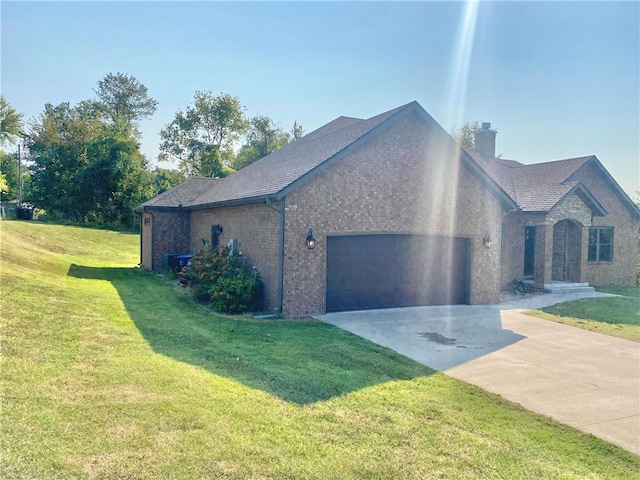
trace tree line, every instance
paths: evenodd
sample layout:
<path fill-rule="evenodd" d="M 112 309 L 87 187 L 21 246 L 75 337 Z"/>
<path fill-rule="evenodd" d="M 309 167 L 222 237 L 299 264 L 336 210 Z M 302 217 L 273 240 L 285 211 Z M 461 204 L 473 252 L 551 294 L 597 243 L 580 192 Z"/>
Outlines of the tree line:
<path fill-rule="evenodd" d="M 25 124 L 22 116 L 0 95 L 0 141 L 2 145 L 23 145 L 22 162 L 13 154 L 0 152 L 0 187 L 1 201 L 19 198 L 31 202 L 51 219 L 85 224 L 118 227 L 132 227 L 136 221 L 132 208 L 178 184 L 188 176 L 224 177 L 295 140 L 305 134 L 303 129 L 296 121 L 289 133 L 264 114 L 248 118 L 245 107 L 237 97 L 224 93 L 216 95 L 209 91 L 196 91 L 191 105 L 177 111 L 172 121 L 162 129 L 159 160 L 169 162 L 178 169 L 151 168 L 149 161 L 140 151 L 138 121 L 153 116 L 159 103 L 149 95 L 146 87 L 134 77 L 123 73 L 109 73 L 95 85 L 95 97 L 74 105 L 64 102 L 57 105 L 46 104 L 42 113 Z"/>

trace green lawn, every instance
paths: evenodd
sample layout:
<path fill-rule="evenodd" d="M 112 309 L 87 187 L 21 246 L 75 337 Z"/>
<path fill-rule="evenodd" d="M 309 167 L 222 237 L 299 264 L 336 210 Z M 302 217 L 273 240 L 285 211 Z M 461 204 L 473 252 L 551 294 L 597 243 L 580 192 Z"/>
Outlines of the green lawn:
<path fill-rule="evenodd" d="M 1 221 L 1 434 L 0 477 L 4 479 L 77 479 L 348 478 L 506 478 L 637 479 L 640 474 L 640 459 L 622 449 L 532 413 L 483 390 L 448 377 L 334 327 L 313 321 L 258 320 L 218 316 L 191 301 L 177 284 L 137 269 L 139 238 L 135 235 L 27 222 Z"/>
<path fill-rule="evenodd" d="M 612 297 L 590 298 L 563 303 L 537 310 L 526 312 L 527 314 L 596 332 L 614 336 L 634 341 L 640 342 L 640 288 L 634 287 L 597 287 L 598 291 L 620 295 L 620 297 Z"/>

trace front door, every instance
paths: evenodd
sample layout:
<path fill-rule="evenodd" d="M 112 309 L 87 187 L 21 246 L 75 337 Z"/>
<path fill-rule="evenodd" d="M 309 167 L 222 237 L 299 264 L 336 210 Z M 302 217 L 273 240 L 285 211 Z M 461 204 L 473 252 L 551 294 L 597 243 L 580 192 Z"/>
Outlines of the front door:
<path fill-rule="evenodd" d="M 523 271 L 525 277 L 533 277 L 535 274 L 535 241 L 536 227 L 525 227 L 525 234 L 524 257 L 524 273 Z"/>

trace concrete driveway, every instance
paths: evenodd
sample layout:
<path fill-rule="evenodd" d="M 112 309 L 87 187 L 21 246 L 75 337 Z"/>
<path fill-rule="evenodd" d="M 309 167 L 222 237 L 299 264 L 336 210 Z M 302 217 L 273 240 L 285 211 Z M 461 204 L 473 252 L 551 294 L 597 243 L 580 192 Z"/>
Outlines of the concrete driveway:
<path fill-rule="evenodd" d="M 451 376 L 498 394 L 531 410 L 601 438 L 640 455 L 640 345 L 634 342 L 587 331 L 521 314 L 523 310 L 599 294 L 550 294 L 504 305 L 480 306 L 421 307 L 326 314 L 318 318 L 384 346 Z"/>

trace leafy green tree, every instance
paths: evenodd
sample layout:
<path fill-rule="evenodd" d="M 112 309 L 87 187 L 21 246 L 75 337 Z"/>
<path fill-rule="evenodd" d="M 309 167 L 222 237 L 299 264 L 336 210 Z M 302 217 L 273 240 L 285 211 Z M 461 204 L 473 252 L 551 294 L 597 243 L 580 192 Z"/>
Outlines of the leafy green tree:
<path fill-rule="evenodd" d="M 28 141 L 32 158 L 30 199 L 52 217 L 90 224 L 132 226 L 134 219 L 132 208 L 151 197 L 155 192 L 153 174 L 146 169 L 145 160 L 134 137 L 131 124 L 124 118 L 118 118 L 114 121 L 106 119 L 101 104 L 94 102 L 82 102 L 73 108 L 67 102 L 56 106 L 47 104 L 43 113 L 32 123 Z"/>
<path fill-rule="evenodd" d="M 1 196 L 0 200 L 4 200 L 5 199 L 5 195 L 7 194 L 9 190 L 9 186 L 7 181 L 6 176 L 4 173 L 0 173 L 0 196 Z"/>
<path fill-rule="evenodd" d="M 0 97 L 0 145 L 6 143 L 15 143 L 19 137 L 23 135 L 23 128 L 22 121 L 23 115 L 17 112 L 1 94 Z"/>
<path fill-rule="evenodd" d="M 80 189 L 80 198 L 84 199 L 83 219 L 89 223 L 108 224 L 119 224 L 130 228 L 134 222 L 133 209 L 155 194 L 153 174 L 145 169 L 145 160 L 139 149 L 137 141 L 132 136 L 131 126 L 125 122 L 117 122 L 116 124 L 105 129 L 101 135 L 88 145 L 88 156 L 91 160 L 90 164 L 79 172 L 77 179 Z"/>
<path fill-rule="evenodd" d="M 475 121 L 473 122 L 467 122 L 461 127 L 450 132 L 452 136 L 462 147 L 469 148 L 474 148 L 475 142 L 475 132 L 479 130 L 481 126 L 480 121 Z"/>
<path fill-rule="evenodd" d="M 2 200 L 12 200 L 17 198 L 19 194 L 19 185 L 17 160 L 17 156 L 3 152 L 0 152 L 0 172 L 2 175 L 6 184 L 4 188 L 2 188 Z"/>
<path fill-rule="evenodd" d="M 295 120 L 292 129 L 290 133 L 291 141 L 294 141 L 302 137 L 305 133 L 304 128 L 296 121 Z"/>
<path fill-rule="evenodd" d="M 86 209 L 86 201 L 80 195 L 80 186 L 77 180 L 79 173 L 91 163 L 88 153 L 88 145 L 100 137 L 107 125 L 103 119 L 103 112 L 90 102 L 82 103 L 73 108 L 66 102 L 55 106 L 47 104 L 44 111 L 31 125 L 28 142 L 33 162 L 31 169 L 33 182 L 32 183 L 31 198 L 37 205 L 50 213 L 58 212 L 64 217 L 78 221 L 82 218 L 81 212 Z"/>
<path fill-rule="evenodd" d="M 252 118 L 249 123 L 249 128 L 246 137 L 246 142 L 239 151 L 234 163 L 234 168 L 237 170 L 244 167 L 265 156 L 281 148 L 290 142 L 291 136 L 282 130 L 279 125 L 268 117 L 263 115 L 259 115 Z"/>
<path fill-rule="evenodd" d="M 195 175 L 220 177 L 225 175 L 224 166 L 231 165 L 234 157 L 234 148 L 240 137 L 247 129 L 247 122 L 244 116 L 245 108 L 236 97 L 222 93 L 216 96 L 210 91 L 195 91 L 193 106 L 187 107 L 186 111 L 179 110 L 172 121 L 160 132 L 161 140 L 159 160 L 177 162 L 180 170 L 184 175 L 191 176 Z"/>
<path fill-rule="evenodd" d="M 182 183 L 185 179 L 184 175 L 178 171 L 156 167 L 154 171 L 152 172 L 154 176 L 154 195 L 162 193 Z"/>
<path fill-rule="evenodd" d="M 151 117 L 157 109 L 158 102 L 154 99 L 148 96 L 148 88 L 134 77 L 120 72 L 116 74 L 109 73 L 103 79 L 98 82 L 97 87 L 95 91 L 99 99 L 105 106 L 107 111 L 113 120 L 117 118 L 123 118 L 132 123 L 139 119 Z"/>

